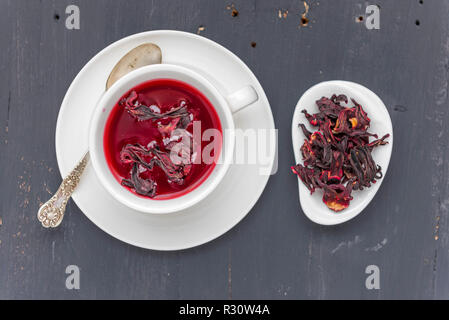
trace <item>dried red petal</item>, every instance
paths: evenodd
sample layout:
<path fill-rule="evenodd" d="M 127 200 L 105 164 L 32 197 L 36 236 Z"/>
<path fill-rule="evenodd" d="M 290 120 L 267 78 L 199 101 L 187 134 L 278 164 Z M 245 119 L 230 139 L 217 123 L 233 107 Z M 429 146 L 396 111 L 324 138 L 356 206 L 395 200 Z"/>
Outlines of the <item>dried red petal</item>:
<path fill-rule="evenodd" d="M 323 197 L 323 201 L 328 207 L 330 209 L 336 212 L 339 212 L 349 207 L 350 201 L 354 199 L 351 195 L 353 185 L 351 181 L 346 188 L 342 184 L 337 185 L 333 185 L 326 187 L 324 193 Z"/>
<path fill-rule="evenodd" d="M 121 101 L 120 104 L 125 107 L 129 114 L 131 115 L 139 121 L 155 120 L 159 119 L 170 118 L 186 118 L 191 116 L 187 109 L 187 105 L 185 102 L 181 102 L 179 106 L 172 109 L 167 112 L 163 113 L 158 112 L 150 107 L 142 104 L 138 101 L 138 96 L 136 92 L 132 91 L 129 96 L 129 97 Z"/>
<path fill-rule="evenodd" d="M 300 127 L 307 138 L 301 148 L 304 164 L 292 167 L 292 171 L 297 174 L 312 194 L 317 189 L 324 189 L 323 200 L 331 210 L 338 212 L 348 207 L 352 198 L 351 194 L 353 189 L 362 190 L 371 186 L 378 179 L 382 178 L 381 168 L 374 162 L 371 153 L 374 148 L 387 144 L 386 140 L 390 135 L 385 135 L 382 139 L 378 139 L 378 135 L 367 132 L 371 121 L 361 105 L 351 98 L 354 107 L 350 108 L 342 106 L 341 103 L 348 103 L 348 98 L 343 95 L 333 95 L 330 99 L 325 97 L 315 102 L 320 112 L 312 115 L 304 110 L 303 113 L 311 125 L 319 127 L 319 131 L 310 133 L 302 123 Z M 370 142 L 372 137 L 378 140 Z"/>
<path fill-rule="evenodd" d="M 145 196 L 152 198 L 156 195 L 156 184 L 153 180 L 149 179 L 144 179 L 139 176 L 138 165 L 137 163 L 134 163 L 132 170 L 130 179 L 123 179 L 121 183 L 122 185 L 127 187 L 132 188 L 136 191 L 136 193 L 140 195 Z"/>

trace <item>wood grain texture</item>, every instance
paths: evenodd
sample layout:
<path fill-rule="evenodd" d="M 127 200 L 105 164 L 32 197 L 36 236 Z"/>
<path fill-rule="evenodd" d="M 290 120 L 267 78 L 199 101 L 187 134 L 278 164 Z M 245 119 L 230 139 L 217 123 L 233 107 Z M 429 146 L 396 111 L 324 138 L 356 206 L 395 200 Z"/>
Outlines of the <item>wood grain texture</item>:
<path fill-rule="evenodd" d="M 239 15 L 234 18 L 226 7 L 233 2 L 202 0 L 0 0 L 0 163 L 2 174 L 0 184 L 0 298 L 89 299 L 99 298 L 188 299 L 322 299 L 449 298 L 449 143 L 449 22 L 449 1 L 379 0 L 372 2 L 381 6 L 381 30 L 371 31 L 355 20 L 365 12 L 366 1 L 328 0 L 310 1 L 309 26 L 300 28 L 300 17 L 304 10 L 303 1 L 233 0 Z M 60 183 L 54 148 L 55 123 L 61 102 L 72 80 L 87 61 L 101 49 L 124 36 L 147 30 L 172 29 L 196 32 L 201 25 L 205 28 L 200 34 L 220 43 L 241 57 L 259 78 L 269 98 L 279 133 L 279 171 L 270 181 L 263 195 L 249 216 L 233 230 L 212 243 L 187 251 L 171 253 L 150 252 L 129 246 L 110 237 L 94 226 L 71 201 L 62 228 L 52 231 L 43 230 L 35 217 L 40 203 L 45 202 Z M 373 90 L 384 100 L 392 117 L 395 132 L 395 144 L 390 169 L 377 196 L 361 216 L 346 224 L 331 228 L 314 225 L 302 214 L 297 194 L 297 183 L 289 168 L 294 161 L 291 145 L 290 126 L 294 108 L 301 94 L 313 84 L 334 78 L 358 82 Z M 65 267 L 72 263 L 81 267 L 81 291 L 65 290 Z M 70 4 L 77 4 L 81 11 L 81 31 L 70 31 L 65 28 L 65 7 Z M 372 264 L 379 265 L 381 272 L 381 290 L 368 291 L 365 287 L 365 267 Z M 289 11 L 286 19 L 277 17 L 280 9 Z"/>

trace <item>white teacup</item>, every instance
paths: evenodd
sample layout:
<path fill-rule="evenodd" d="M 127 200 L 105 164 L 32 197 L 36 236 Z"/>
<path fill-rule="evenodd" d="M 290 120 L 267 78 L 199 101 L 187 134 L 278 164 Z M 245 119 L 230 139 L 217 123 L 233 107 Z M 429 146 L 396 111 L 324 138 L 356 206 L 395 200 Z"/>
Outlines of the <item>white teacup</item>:
<path fill-rule="evenodd" d="M 233 160 L 235 143 L 233 112 L 234 113 L 252 104 L 258 100 L 258 96 L 254 88 L 250 86 L 245 87 L 230 95 L 225 97 L 205 78 L 192 70 L 184 67 L 167 64 L 160 64 L 141 68 L 128 74 L 115 83 L 101 98 L 93 114 L 90 126 L 89 137 L 89 149 L 94 170 L 105 189 L 117 200 L 129 207 L 144 213 L 163 214 L 177 212 L 192 206 L 207 197 L 217 186 L 221 182 Z M 110 170 L 104 152 L 104 138 L 105 126 L 110 113 L 120 98 L 131 89 L 147 81 L 156 79 L 172 79 L 184 82 L 196 88 L 206 96 L 214 107 L 220 119 L 223 131 L 222 156 L 210 175 L 201 185 L 188 193 L 177 198 L 166 200 L 155 200 L 148 198 L 139 197 L 128 190 L 119 183 Z"/>

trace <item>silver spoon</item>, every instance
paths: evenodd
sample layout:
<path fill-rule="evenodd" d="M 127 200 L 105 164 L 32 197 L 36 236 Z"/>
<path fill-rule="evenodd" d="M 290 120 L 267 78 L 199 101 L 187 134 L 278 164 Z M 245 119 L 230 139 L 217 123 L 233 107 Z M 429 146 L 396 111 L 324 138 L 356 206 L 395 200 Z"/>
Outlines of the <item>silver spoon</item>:
<path fill-rule="evenodd" d="M 55 195 L 47 202 L 40 207 L 37 216 L 43 227 L 48 228 L 55 228 L 59 226 L 63 219 L 67 203 L 78 185 L 82 174 L 89 160 L 89 152 L 87 152 L 78 164 L 63 181 Z M 138 46 L 125 55 L 115 66 L 110 74 L 106 84 L 106 91 L 119 79 L 130 72 L 144 66 L 162 63 L 162 51 L 157 45 L 150 43 Z"/>

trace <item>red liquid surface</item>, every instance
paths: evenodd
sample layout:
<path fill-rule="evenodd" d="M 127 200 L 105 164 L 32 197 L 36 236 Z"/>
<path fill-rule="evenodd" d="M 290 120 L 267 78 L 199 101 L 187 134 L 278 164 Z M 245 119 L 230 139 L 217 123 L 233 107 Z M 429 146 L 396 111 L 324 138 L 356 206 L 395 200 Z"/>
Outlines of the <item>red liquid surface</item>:
<path fill-rule="evenodd" d="M 111 171 L 120 184 L 123 179 L 129 179 L 133 164 L 123 164 L 120 159 L 120 154 L 124 146 L 128 144 L 138 144 L 145 146 L 154 141 L 163 148 L 163 137 L 158 128 L 157 121 L 139 121 L 131 115 L 127 111 L 120 103 L 123 98 L 127 98 L 132 91 L 136 91 L 138 95 L 138 101 L 147 106 L 157 105 L 162 113 L 166 112 L 177 106 L 183 101 L 187 102 L 188 107 L 194 116 L 194 121 L 201 121 L 201 133 L 208 129 L 217 129 L 222 134 L 222 127 L 218 116 L 212 104 L 200 91 L 186 83 L 170 79 L 159 79 L 146 82 L 132 89 L 119 100 L 114 107 L 106 123 L 104 135 L 104 150 L 107 162 Z M 150 178 L 157 183 L 156 200 L 166 200 L 179 197 L 193 190 L 203 183 L 212 172 L 215 166 L 215 161 L 210 164 L 204 163 L 201 159 L 201 163 L 194 163 L 191 171 L 184 180 L 182 185 L 169 182 L 163 170 L 157 166 L 140 174 L 141 178 Z M 219 150 L 215 149 L 213 156 L 218 159 L 221 149 L 222 141 L 218 141 Z M 201 153 L 205 146 L 211 143 L 211 141 L 201 142 Z M 191 124 L 186 130 L 193 134 L 193 128 Z M 133 189 L 123 186 L 129 190 L 137 195 Z M 165 124 L 170 121 L 161 120 Z"/>

